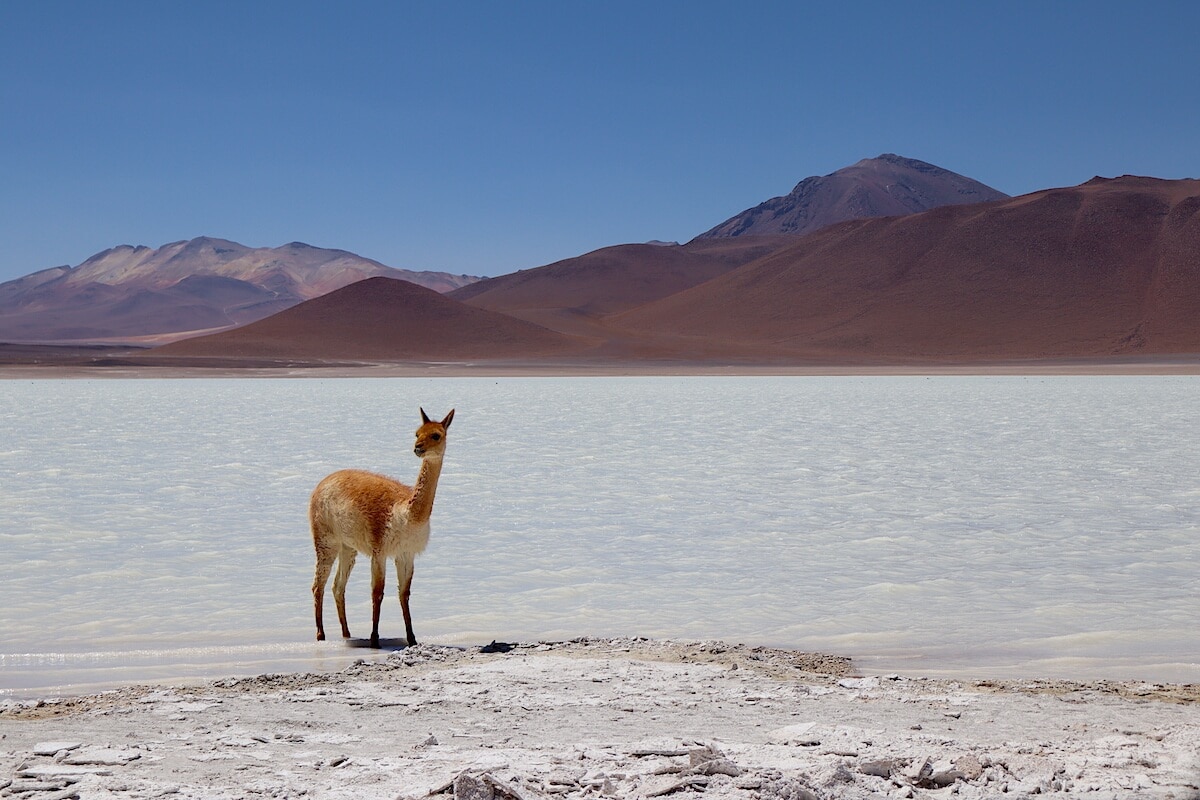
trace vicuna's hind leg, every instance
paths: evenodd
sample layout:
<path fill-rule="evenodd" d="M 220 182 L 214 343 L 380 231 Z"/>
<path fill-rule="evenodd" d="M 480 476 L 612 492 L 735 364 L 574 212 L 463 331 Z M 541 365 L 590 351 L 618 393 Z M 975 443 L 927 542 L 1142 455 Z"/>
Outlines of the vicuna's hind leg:
<path fill-rule="evenodd" d="M 333 584 L 333 592 L 343 638 L 350 638 L 345 605 L 345 591 L 350 574 L 356 561 L 357 553 L 352 547 L 343 546 L 338 557 L 338 567 Z"/>
<path fill-rule="evenodd" d="M 371 638 L 371 647 L 379 648 L 379 626 L 380 614 L 385 584 L 385 569 L 386 563 L 384 558 L 377 554 L 373 554 L 371 560 L 372 596 L 372 618 L 373 622 Z"/>
<path fill-rule="evenodd" d="M 409 554 L 401 554 L 395 559 L 398 581 L 399 598 L 404 618 L 408 646 L 417 644 L 411 621 L 409 600 L 414 568 L 413 556 Z"/>
<path fill-rule="evenodd" d="M 316 563 L 314 580 L 312 588 L 314 603 L 314 612 L 317 631 L 317 641 L 325 641 L 325 634 L 323 626 L 323 601 L 326 584 L 334 561 L 337 557 L 337 551 L 332 549 L 323 549 L 318 547 L 316 551 Z"/>

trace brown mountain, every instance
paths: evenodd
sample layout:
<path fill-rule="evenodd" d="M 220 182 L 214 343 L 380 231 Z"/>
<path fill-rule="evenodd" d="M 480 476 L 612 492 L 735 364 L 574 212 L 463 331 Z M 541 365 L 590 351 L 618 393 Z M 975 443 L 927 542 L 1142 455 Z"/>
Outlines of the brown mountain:
<path fill-rule="evenodd" d="M 674 336 L 682 349 L 704 342 L 722 342 L 784 357 L 819 356 L 842 359 L 992 359 L 1200 353 L 1200 182 L 1124 176 L 985 204 L 947 206 L 916 215 L 842 223 L 803 237 L 792 246 L 698 286 L 609 319 L 629 335 Z"/>
<path fill-rule="evenodd" d="M 609 247 L 541 267 L 483 280 L 453 292 L 448 296 L 466 303 L 534 322 L 560 331 L 604 337 L 609 334 L 595 330 L 597 318 L 633 308 L 695 286 L 792 243 L 787 237 L 744 237 L 737 239 L 700 240 L 685 244 L 628 244 Z"/>
<path fill-rule="evenodd" d="M 297 242 L 275 248 L 250 248 L 227 240 L 201 238 L 167 244 L 159 248 L 120 246 L 95 255 L 78 266 L 50 268 L 0 285 L 0 341 L 53 341 L 131 339 L 167 340 L 207 329 L 221 329 L 255 320 L 367 277 L 384 276 L 409 280 L 439 291 L 449 291 L 477 280 L 472 277 L 395 269 L 345 251 L 318 248 Z"/>
<path fill-rule="evenodd" d="M 773 198 L 753 208 L 746 210 L 702 234 L 699 238 L 734 237 L 748 235 L 804 235 L 835 223 L 856 219 L 906 215 L 948 205 L 967 204 L 1003 199 L 1009 196 L 971 179 L 928 163 L 891 154 L 885 154 L 876 158 L 864 160 L 825 176 L 815 176 L 804 179 L 786 196 Z"/>
<path fill-rule="evenodd" d="M 405 281 L 378 277 L 366 279 L 297 305 L 272 316 L 229 331 L 182 340 L 155 349 L 152 355 L 227 358 L 423 361 L 531 358 L 570 354 L 586 347 L 582 342 L 524 321 L 464 304 L 429 289 Z"/>

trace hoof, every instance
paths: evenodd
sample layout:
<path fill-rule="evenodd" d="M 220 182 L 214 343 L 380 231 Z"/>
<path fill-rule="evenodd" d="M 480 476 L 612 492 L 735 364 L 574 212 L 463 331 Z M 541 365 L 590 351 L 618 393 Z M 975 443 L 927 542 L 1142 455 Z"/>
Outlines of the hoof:
<path fill-rule="evenodd" d="M 377 649 L 380 648 L 380 640 L 378 634 L 373 634 L 370 639 L 370 646 Z"/>
<path fill-rule="evenodd" d="M 316 640 L 319 641 L 324 641 L 326 637 L 324 633 L 322 632 L 318 632 L 316 636 Z"/>

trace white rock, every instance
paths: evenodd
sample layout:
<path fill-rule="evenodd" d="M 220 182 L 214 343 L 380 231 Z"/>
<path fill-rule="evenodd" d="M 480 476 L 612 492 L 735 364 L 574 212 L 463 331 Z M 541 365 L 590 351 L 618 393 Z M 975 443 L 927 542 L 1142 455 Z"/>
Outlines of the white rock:
<path fill-rule="evenodd" d="M 786 726 L 770 731 L 767 736 L 769 742 L 779 744 L 798 744 L 811 745 L 818 740 L 811 734 L 817 723 L 809 722 Z"/>
<path fill-rule="evenodd" d="M 92 775 L 99 775 L 103 776 L 112 775 L 111 771 L 98 766 L 83 766 L 59 764 L 39 764 L 21 769 L 18 773 L 19 777 L 40 778 L 71 777 L 78 777 Z"/>
<path fill-rule="evenodd" d="M 764 780 L 759 791 L 760 797 L 764 800 L 820 800 L 818 794 L 799 780 L 795 778 L 781 776 Z"/>
<path fill-rule="evenodd" d="M 818 773 L 816 780 L 823 786 L 827 788 L 833 788 L 840 784 L 853 784 L 855 779 L 853 774 L 847 766 L 843 762 L 838 762 Z"/>
<path fill-rule="evenodd" d="M 495 793 L 493 788 L 481 778 L 464 773 L 458 774 L 453 783 L 454 800 L 493 800 Z"/>
<path fill-rule="evenodd" d="M 80 797 L 80 792 L 78 788 L 74 786 L 69 786 L 59 790 L 39 793 L 35 795 L 38 800 L 69 800 Z"/>
<path fill-rule="evenodd" d="M 123 750 L 104 748 L 84 748 L 71 753 L 60 761 L 64 764 L 71 765 L 122 766 L 141 757 L 141 753 L 133 750 Z"/>
<path fill-rule="evenodd" d="M 43 756 L 52 756 L 64 750 L 73 750 L 82 746 L 82 742 L 66 741 L 48 741 L 35 744 L 32 752 L 34 755 Z"/>
<path fill-rule="evenodd" d="M 219 744 L 229 747 L 252 747 L 260 742 L 253 737 L 237 736 L 226 736 L 218 739 Z"/>
<path fill-rule="evenodd" d="M 926 757 L 922 757 L 913 760 L 902 772 L 903 777 L 916 786 L 924 786 L 928 784 L 933 773 L 933 765 L 930 759 Z"/>
<path fill-rule="evenodd" d="M 955 769 L 954 765 L 949 759 L 941 758 L 931 764 L 927 778 L 927 782 L 939 787 L 945 787 L 952 784 L 962 776 L 962 773 Z"/>
<path fill-rule="evenodd" d="M 684 774 L 707 775 L 716 775 L 720 774 L 732 777 L 737 777 L 741 776 L 742 772 L 741 768 L 727 758 L 716 758 L 696 765 L 686 770 Z"/>
<path fill-rule="evenodd" d="M 884 759 L 865 761 L 860 763 L 858 769 L 863 774 L 887 779 L 897 770 L 897 762 L 893 759 Z"/>
<path fill-rule="evenodd" d="M 961 773 L 964 780 L 969 781 L 974 781 L 979 779 L 983 773 L 983 765 L 977 756 L 971 754 L 967 754 L 954 759 L 953 764 L 954 768 Z"/>

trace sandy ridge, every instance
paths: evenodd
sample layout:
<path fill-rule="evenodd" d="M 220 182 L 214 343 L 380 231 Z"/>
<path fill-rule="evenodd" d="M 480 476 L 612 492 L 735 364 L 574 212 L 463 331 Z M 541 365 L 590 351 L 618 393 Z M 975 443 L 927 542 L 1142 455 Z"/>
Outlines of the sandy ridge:
<path fill-rule="evenodd" d="M 1198 687 L 1052 682 L 965 683 L 894 676 L 856 677 L 847 659 L 715 642 L 668 642 L 637 639 L 583 639 L 565 643 L 534 643 L 463 649 L 422 645 L 398 651 L 384 662 L 356 664 L 338 674 L 264 675 L 187 687 L 136 687 L 69 701 L 0 704 L 0 796 L 136 798 L 145 797 L 497 798 L 694 796 L 740 798 L 1023 797 L 1041 793 L 1098 798 L 1200 798 L 1200 723 Z"/>

